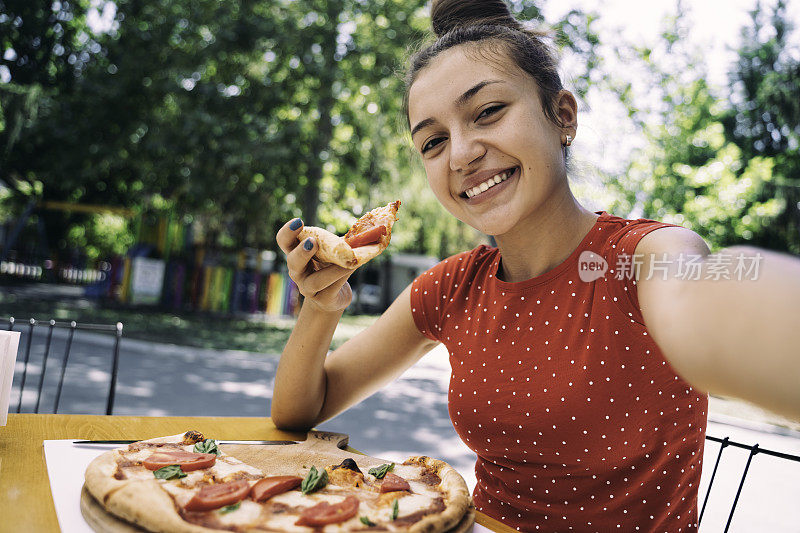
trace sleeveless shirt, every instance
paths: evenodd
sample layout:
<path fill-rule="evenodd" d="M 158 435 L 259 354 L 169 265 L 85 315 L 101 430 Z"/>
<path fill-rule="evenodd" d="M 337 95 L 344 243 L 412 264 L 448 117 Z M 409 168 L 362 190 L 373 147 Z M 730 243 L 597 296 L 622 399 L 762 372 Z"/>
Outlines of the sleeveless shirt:
<path fill-rule="evenodd" d="M 632 268 L 635 247 L 646 233 L 670 225 L 645 219 L 627 220 L 602 212 L 591 230 L 567 259 L 545 274 L 514 284 L 497 279 L 501 257 L 498 249 L 484 246 L 447 258 L 412 282 L 411 303 L 414 322 L 423 334 L 446 345 L 451 367 L 448 407 L 455 430 L 477 457 L 473 498 L 477 509 L 521 531 L 656 531 L 673 533 L 697 528 L 697 498 L 706 423 L 707 397 L 677 375 L 649 335 L 639 308 Z M 599 275 L 604 261 L 607 269 L 601 277 L 587 280 L 587 274 Z"/>

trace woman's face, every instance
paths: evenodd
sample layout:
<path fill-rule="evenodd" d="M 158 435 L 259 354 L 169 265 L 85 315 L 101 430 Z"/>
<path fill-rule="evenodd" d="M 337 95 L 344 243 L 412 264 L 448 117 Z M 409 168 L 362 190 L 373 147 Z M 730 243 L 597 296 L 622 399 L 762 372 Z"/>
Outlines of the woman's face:
<path fill-rule="evenodd" d="M 414 146 L 421 155 L 431 188 L 444 207 L 460 220 L 488 235 L 502 235 L 510 231 L 540 207 L 562 187 L 567 187 L 561 140 L 564 134 L 575 135 L 575 101 L 568 92 L 562 90 L 557 107 L 558 114 L 570 127 L 561 129 L 544 115 L 536 82 L 509 60 L 507 65 L 475 60 L 476 54 L 467 54 L 464 44 L 441 53 L 419 73 L 409 92 L 409 116 Z"/>

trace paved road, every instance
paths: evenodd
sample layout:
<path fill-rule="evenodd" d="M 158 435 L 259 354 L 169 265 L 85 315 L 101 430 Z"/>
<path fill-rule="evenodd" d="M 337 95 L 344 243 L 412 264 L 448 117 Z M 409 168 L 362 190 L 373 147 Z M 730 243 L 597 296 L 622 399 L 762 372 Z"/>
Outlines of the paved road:
<path fill-rule="evenodd" d="M 114 415 L 143 415 L 266 416 L 269 412 L 273 381 L 278 359 L 276 354 L 260 354 L 238 351 L 220 351 L 173 346 L 123 339 Z M 350 434 L 352 446 L 368 454 L 393 460 L 401 460 L 409 455 L 424 454 L 444 459 L 457 468 L 472 487 L 474 456 L 455 434 L 447 414 L 446 395 L 449 370 L 446 350 L 438 347 L 391 385 L 343 414 L 324 424 L 320 428 Z M 753 459 L 730 531 L 800 532 L 800 464 L 759 454 Z M 111 337 L 78 331 L 73 344 L 59 412 L 103 414 L 110 375 Z M 744 450 L 726 448 L 703 521 L 702 531 L 723 531 L 748 454 Z M 709 434 L 800 455 L 800 433 L 774 434 L 769 427 L 751 427 L 739 420 L 712 413 Z M 56 332 L 51 350 L 54 355 L 47 364 L 42 412 L 50 411 L 65 339 L 63 332 Z M 43 340 L 33 342 L 22 411 L 31 411 L 42 367 Z M 701 502 L 720 446 L 710 442 L 706 448 L 704 475 L 701 484 Z M 22 352 L 18 359 L 16 385 L 20 379 Z M 12 406 L 16 406 L 17 390 L 12 393 Z"/>

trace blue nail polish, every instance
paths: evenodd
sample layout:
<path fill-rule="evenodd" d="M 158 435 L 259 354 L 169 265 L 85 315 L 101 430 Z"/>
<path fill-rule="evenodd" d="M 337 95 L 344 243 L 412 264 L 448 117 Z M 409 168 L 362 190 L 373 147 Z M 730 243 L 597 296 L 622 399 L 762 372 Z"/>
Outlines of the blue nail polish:
<path fill-rule="evenodd" d="M 291 222 L 290 226 L 289 226 L 291 230 L 296 230 L 301 227 L 303 223 L 301 219 L 300 218 L 296 218 Z"/>
<path fill-rule="evenodd" d="M 310 251 L 313 247 L 314 246 L 312 241 L 310 239 L 306 239 L 303 246 L 304 246 L 305 250 Z"/>

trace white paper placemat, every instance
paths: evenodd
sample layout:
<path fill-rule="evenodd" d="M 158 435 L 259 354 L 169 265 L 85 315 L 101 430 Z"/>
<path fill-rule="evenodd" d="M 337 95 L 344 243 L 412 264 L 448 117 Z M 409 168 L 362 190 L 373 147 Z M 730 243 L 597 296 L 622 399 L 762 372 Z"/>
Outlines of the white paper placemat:
<path fill-rule="evenodd" d="M 100 446 L 96 445 L 88 446 L 78 446 L 73 444 L 73 439 L 67 440 L 45 440 L 43 444 L 47 469 L 54 503 L 59 524 L 62 531 L 70 533 L 94 533 L 83 517 L 80 510 L 80 495 L 84 480 L 84 474 L 87 466 L 97 456 L 120 445 Z"/>
<path fill-rule="evenodd" d="M 7 415 L 9 406 L 12 383 L 20 337 L 20 332 L 10 331 L 0 331 L 0 426 L 5 426 L 7 422 Z"/>
<path fill-rule="evenodd" d="M 82 446 L 73 444 L 74 439 L 66 440 L 44 440 L 44 450 L 46 463 L 54 503 L 59 524 L 62 531 L 70 533 L 95 533 L 93 529 L 85 522 L 80 510 L 80 495 L 84 480 L 84 473 L 88 465 L 93 459 L 106 451 L 120 446 L 118 445 L 100 445 Z M 481 533 L 492 531 L 477 523 L 473 526 L 473 533 Z"/>

